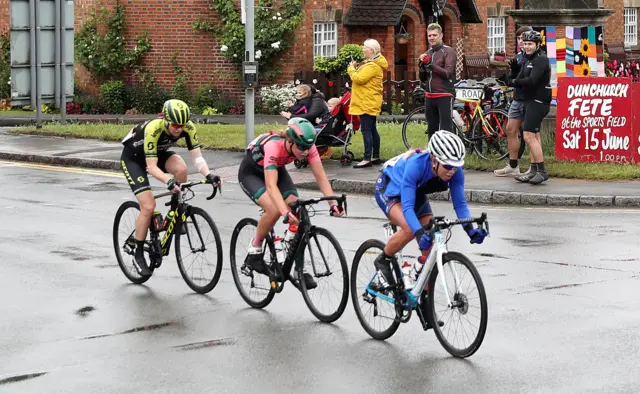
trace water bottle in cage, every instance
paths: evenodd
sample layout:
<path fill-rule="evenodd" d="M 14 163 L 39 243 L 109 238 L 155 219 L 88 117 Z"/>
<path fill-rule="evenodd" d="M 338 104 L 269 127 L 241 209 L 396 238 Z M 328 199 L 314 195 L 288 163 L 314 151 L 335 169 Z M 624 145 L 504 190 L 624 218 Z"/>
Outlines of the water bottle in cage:
<path fill-rule="evenodd" d="M 458 112 L 459 111 L 453 110 L 452 113 L 452 117 L 454 121 L 461 131 L 466 131 L 465 129 L 465 125 L 463 120 Z"/>
<path fill-rule="evenodd" d="M 415 281 L 413 273 L 413 264 L 409 263 L 408 261 L 404 261 L 402 266 L 403 278 L 403 279 L 405 290 L 409 290 L 413 288 L 415 284 Z"/>

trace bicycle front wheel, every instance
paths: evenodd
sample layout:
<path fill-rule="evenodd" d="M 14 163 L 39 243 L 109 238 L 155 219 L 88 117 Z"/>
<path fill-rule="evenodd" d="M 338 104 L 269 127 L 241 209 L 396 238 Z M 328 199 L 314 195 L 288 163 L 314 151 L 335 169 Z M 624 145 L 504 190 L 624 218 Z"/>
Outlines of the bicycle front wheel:
<path fill-rule="evenodd" d="M 222 244 L 219 232 L 214 222 L 208 213 L 200 208 L 191 206 L 186 214 L 186 221 L 177 229 L 175 243 L 176 258 L 181 275 L 188 286 L 197 293 L 202 294 L 210 292 L 218 283 L 221 273 L 223 261 L 223 253 Z"/>
<path fill-rule="evenodd" d="M 416 108 L 408 114 L 404 121 L 402 128 L 402 137 L 406 148 L 408 149 L 424 147 L 427 145 L 427 135 L 428 125 L 425 116 L 425 106 L 421 106 Z"/>
<path fill-rule="evenodd" d="M 299 280 L 301 293 L 307 306 L 316 318 L 323 322 L 330 323 L 335 321 L 341 317 L 348 303 L 349 289 L 348 267 L 344 253 L 338 241 L 331 232 L 323 228 L 315 227 L 309 235 L 309 241 L 299 253 L 297 259 L 297 266 L 298 278 L 303 278 L 305 272 L 311 275 L 317 283 L 317 288 L 308 289 L 305 280 Z"/>
<path fill-rule="evenodd" d="M 467 257 L 460 253 L 454 252 L 443 253 L 443 274 L 441 278 L 436 265 L 433 269 L 428 280 L 428 303 L 427 318 L 429 323 L 434 330 L 437 338 L 446 351 L 455 357 L 464 358 L 471 356 L 478 350 L 482 343 L 486 332 L 488 317 L 487 299 L 483 283 L 475 266 Z M 461 338 L 449 338 L 449 334 L 460 334 Z M 452 305 L 448 305 L 446 293 L 448 295 Z M 441 326 L 437 325 L 438 321 L 445 323 Z M 437 292 L 435 286 L 439 286 Z"/>
<path fill-rule="evenodd" d="M 507 134 L 506 130 L 508 119 L 508 113 L 502 109 L 493 109 L 484 112 L 484 117 L 486 124 L 480 118 L 476 118 L 471 134 L 471 138 L 475 152 L 482 158 L 486 160 L 504 160 L 509 154 L 507 142 Z M 525 142 L 521 139 L 521 145 Z"/>
<path fill-rule="evenodd" d="M 351 297 L 357 317 L 366 332 L 375 339 L 384 340 L 392 336 L 398 329 L 400 322 L 396 317 L 395 294 L 393 290 L 389 290 L 382 298 L 376 294 L 372 294 L 370 285 L 376 279 L 377 271 L 374 265 L 375 260 L 384 250 L 385 244 L 378 240 L 372 239 L 364 242 L 357 251 L 352 264 L 351 275 Z"/>
<path fill-rule="evenodd" d="M 233 231 L 230 244 L 230 265 L 234 282 L 242 298 L 253 308 L 263 308 L 270 304 L 275 295 L 275 291 L 271 287 L 270 281 L 268 276 L 255 272 L 246 265 L 245 260 L 248 255 L 248 248 L 256 232 L 258 222 L 254 219 L 250 218 L 243 218 L 236 226 Z M 269 253 L 270 248 L 265 246 L 265 253 Z"/>
<path fill-rule="evenodd" d="M 125 201 L 119 208 L 115 216 L 113 228 L 113 241 L 116 258 L 123 273 L 130 282 L 137 284 L 141 284 L 147 281 L 150 277 L 141 276 L 137 271 L 133 263 L 136 246 L 135 238 L 136 220 L 140 212 L 139 203 L 132 201 Z"/>

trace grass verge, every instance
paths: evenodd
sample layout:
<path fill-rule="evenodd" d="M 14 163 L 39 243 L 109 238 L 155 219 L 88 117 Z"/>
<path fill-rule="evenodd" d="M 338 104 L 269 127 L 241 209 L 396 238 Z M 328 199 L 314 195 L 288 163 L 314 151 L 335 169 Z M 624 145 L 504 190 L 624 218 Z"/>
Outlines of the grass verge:
<path fill-rule="evenodd" d="M 627 164 L 593 163 L 583 163 L 560 161 L 553 157 L 555 143 L 551 134 L 543 137 L 543 147 L 545 155 L 545 166 L 551 177 L 571 178 L 595 180 L 617 180 L 640 179 L 640 166 Z M 32 134 L 60 136 L 79 138 L 86 138 L 110 141 L 120 141 L 132 126 L 106 123 L 78 124 L 62 125 L 54 123 L 47 123 L 39 130 L 31 126 L 16 128 L 9 132 Z M 240 151 L 245 148 L 245 129 L 243 125 L 204 125 L 197 125 L 199 139 L 204 148 Z M 396 123 L 379 123 L 377 127 L 381 138 L 381 156 L 388 159 L 406 150 L 401 137 L 401 125 Z M 505 161 L 489 161 L 481 159 L 475 154 L 471 153 L 467 155 L 465 168 L 483 171 L 492 171 L 505 165 Z M 363 154 L 362 134 L 358 132 L 353 139 L 353 144 L 350 148 L 357 158 L 361 158 Z M 255 126 L 255 135 L 283 126 L 265 125 L 260 124 Z M 528 150 L 520 161 L 521 170 L 525 171 L 529 165 Z M 340 158 L 340 147 L 334 149 L 334 158 Z M 421 134 L 421 130 L 415 129 L 412 133 Z"/>

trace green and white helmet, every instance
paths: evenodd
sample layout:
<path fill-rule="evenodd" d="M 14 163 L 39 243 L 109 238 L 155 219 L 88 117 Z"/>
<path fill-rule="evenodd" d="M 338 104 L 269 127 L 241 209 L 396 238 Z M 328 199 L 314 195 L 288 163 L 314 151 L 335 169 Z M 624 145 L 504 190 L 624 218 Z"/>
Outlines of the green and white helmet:
<path fill-rule="evenodd" d="M 288 127 L 286 131 L 287 137 L 293 141 L 299 148 L 309 149 L 314 145 L 317 135 L 313 125 L 307 119 L 297 117 L 295 118 L 291 118 L 288 122 Z"/>

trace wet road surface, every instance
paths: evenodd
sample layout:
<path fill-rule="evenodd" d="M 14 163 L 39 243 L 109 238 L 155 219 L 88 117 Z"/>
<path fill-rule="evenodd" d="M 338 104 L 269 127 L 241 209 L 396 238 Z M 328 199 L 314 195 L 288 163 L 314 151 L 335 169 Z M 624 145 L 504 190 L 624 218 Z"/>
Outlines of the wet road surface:
<path fill-rule="evenodd" d="M 493 392 L 549 392 L 632 391 L 637 385 L 640 314 L 640 249 L 637 229 L 640 210 L 533 208 L 471 205 L 472 214 L 489 213 L 492 236 L 481 245 L 472 245 L 458 228 L 448 246 L 465 254 L 475 262 L 483 278 L 489 301 L 489 325 L 481 350 L 467 360 L 454 359 L 440 345 L 432 331 L 423 332 L 416 315 L 385 342 L 370 339 L 358 322 L 350 300 L 343 317 L 331 326 L 316 321 L 297 290 L 289 284 L 264 311 L 249 308 L 237 292 L 228 265 L 230 232 L 241 217 L 258 215 L 258 211 L 234 182 L 226 182 L 223 194 L 208 202 L 204 188 L 192 202 L 211 213 L 222 235 L 225 258 L 221 281 L 208 295 L 197 295 L 186 286 L 178 271 L 173 252 L 146 285 L 130 285 L 118 267 L 112 248 L 112 219 L 121 202 L 133 198 L 125 180 L 117 173 L 0 163 L 0 175 L 4 185 L 0 192 L 2 271 L 0 283 L 0 392 L 201 392 L 222 393 L 253 392 Z M 383 238 L 383 218 L 371 197 L 349 196 L 349 219 L 330 218 L 321 204 L 313 223 L 329 229 L 340 239 L 350 267 L 355 250 L 367 238 Z M 431 203 L 438 214 L 454 215 L 449 202 Z M 310 191 L 302 191 L 302 197 L 319 195 Z"/>

